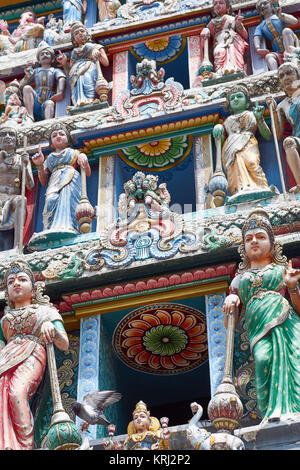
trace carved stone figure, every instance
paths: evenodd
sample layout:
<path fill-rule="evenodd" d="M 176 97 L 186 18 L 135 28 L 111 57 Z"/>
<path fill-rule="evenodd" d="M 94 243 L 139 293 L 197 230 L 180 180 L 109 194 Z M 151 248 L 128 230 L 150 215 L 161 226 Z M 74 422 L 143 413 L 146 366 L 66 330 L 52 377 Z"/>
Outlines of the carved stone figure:
<path fill-rule="evenodd" d="M 72 23 L 77 22 L 83 22 L 83 16 L 85 15 L 87 8 L 87 0 L 64 0 L 62 1 L 63 11 L 63 18 L 65 30 L 66 30 L 66 25 L 72 25 Z"/>
<path fill-rule="evenodd" d="M 121 7 L 121 3 L 117 0 L 98 0 L 98 12 L 99 22 L 112 19 L 116 17 L 118 9 Z"/>
<path fill-rule="evenodd" d="M 63 99 L 66 81 L 66 77 L 63 71 L 53 66 L 55 58 L 55 53 L 51 46 L 46 45 L 39 48 L 37 52 L 37 59 L 40 66 L 34 69 L 32 67 L 28 67 L 25 71 L 25 77 L 21 80 L 20 85 L 23 90 L 23 95 L 24 103 L 30 117 L 34 120 L 50 119 L 54 117 L 55 113 L 55 103 Z M 29 83 L 34 83 L 34 89 Z"/>
<path fill-rule="evenodd" d="M 124 450 L 147 450 L 168 449 L 168 441 L 170 434 L 170 432 L 167 427 L 162 428 L 158 419 L 149 415 L 151 413 L 147 410 L 147 406 L 143 401 L 139 401 L 132 415 L 133 419 L 129 424 L 127 430 L 128 437 L 126 439 L 124 443 Z M 167 418 L 162 418 L 163 422 Z"/>
<path fill-rule="evenodd" d="M 3 20 L 0 20 L 0 29 L 3 35 L 7 36 L 12 44 L 14 45 L 14 52 L 24 51 L 29 49 L 36 48 L 43 39 L 44 28 L 44 17 L 37 18 L 33 10 L 27 8 L 22 14 L 20 19 L 19 26 L 10 35 L 7 22 Z"/>
<path fill-rule="evenodd" d="M 1 237 L 1 250 L 7 250 L 18 246 L 20 240 L 22 204 L 21 188 L 22 180 L 22 165 L 25 165 L 25 181 L 27 189 L 33 189 L 34 183 L 30 161 L 27 152 L 20 155 L 16 153 L 17 143 L 17 133 L 16 128 L 7 123 L 0 128 L 0 217 L 0 232 L 5 231 Z M 14 237 L 12 247 L 11 245 L 10 238 L 7 231 L 14 229 Z"/>
<path fill-rule="evenodd" d="M 1 116 L 1 122 L 4 123 L 8 121 L 11 121 L 18 125 L 23 125 L 27 124 L 32 123 L 32 120 L 28 113 L 27 109 L 23 106 L 19 97 L 16 93 L 11 93 L 8 97 L 6 104 L 4 113 Z"/>
<path fill-rule="evenodd" d="M 286 93 L 286 97 L 276 106 L 275 100 L 268 100 L 275 110 L 274 114 L 277 138 L 281 139 L 284 132 L 284 125 L 285 121 L 289 122 L 292 128 L 292 136 L 286 137 L 283 141 L 283 146 L 286 153 L 287 161 L 296 182 L 296 186 L 289 191 L 300 191 L 300 158 L 299 154 L 300 142 L 300 85 L 299 87 L 300 74 L 298 66 L 290 61 L 281 65 L 278 70 L 278 77 L 280 88 Z"/>
<path fill-rule="evenodd" d="M 291 53 L 294 48 L 298 46 L 298 39 L 294 32 L 285 25 L 294 25 L 298 23 L 298 19 L 292 15 L 283 13 L 279 7 L 275 7 L 273 2 L 270 0 L 259 0 L 256 5 L 257 10 L 261 17 L 261 23 L 256 28 L 254 34 L 254 45 L 257 53 L 264 58 L 269 70 L 276 70 L 283 62 L 283 58 L 284 52 Z M 262 47 L 261 43 L 264 38 L 268 42 L 267 47 Z"/>
<path fill-rule="evenodd" d="M 216 138 L 226 138 L 222 150 L 222 162 L 227 177 L 229 189 L 232 195 L 242 192 L 256 191 L 269 189 L 265 175 L 260 165 L 260 154 L 258 144 L 254 134 L 257 126 L 261 135 L 267 140 L 271 140 L 271 132 L 266 123 L 263 117 L 265 107 L 256 105 L 251 111 L 250 106 L 250 99 L 247 88 L 242 85 L 238 85 L 230 90 L 227 95 L 227 106 L 232 114 L 224 121 L 224 127 L 219 124 L 214 127 L 212 135 Z"/>
<path fill-rule="evenodd" d="M 81 192 L 81 178 L 80 174 L 76 169 L 77 165 L 84 168 L 88 177 L 92 174 L 86 155 L 70 147 L 69 144 L 71 140 L 69 135 L 62 125 L 58 124 L 52 127 L 49 133 L 50 139 L 50 144 L 54 150 L 45 158 L 40 147 L 38 152 L 32 158 L 33 163 L 38 166 L 38 176 L 41 184 L 44 185 L 48 184 L 43 214 L 43 218 L 44 230 L 54 232 L 58 231 L 78 233 L 79 227 L 75 215 L 76 208 L 80 200 Z"/>
<path fill-rule="evenodd" d="M 229 0 L 214 0 L 213 5 L 213 17 L 205 29 L 203 29 L 200 36 L 202 43 L 212 37 L 212 43 L 215 75 L 219 76 L 237 72 L 245 72 L 244 54 L 248 48 L 247 38 L 248 34 L 242 22 L 243 18 L 239 12 L 235 17 L 231 9 L 231 5 Z"/>
<path fill-rule="evenodd" d="M 300 293 L 299 288 L 300 270 L 294 269 L 291 262 L 287 263 L 287 259 L 282 254 L 282 248 L 279 242 L 275 240 L 271 224 L 267 213 L 261 208 L 255 208 L 249 215 L 242 228 L 242 235 L 243 241 L 239 249 L 242 260 L 239 266 L 237 273 L 230 286 L 230 294 L 226 297 L 223 308 L 225 315 L 225 325 L 229 315 L 235 314 L 239 306 L 243 303 L 246 330 L 255 363 L 255 383 L 257 403 L 264 421 L 273 420 L 285 420 L 300 412 L 299 395 L 300 367 L 300 350 L 299 346 L 300 330 Z"/>
<path fill-rule="evenodd" d="M 101 65 L 108 66 L 109 62 L 103 46 L 100 44 L 92 43 L 87 28 L 78 22 L 73 24 L 71 31 L 71 37 L 74 48 L 71 54 L 71 60 L 69 65 L 67 62 L 67 58 L 65 54 L 61 53 L 57 56 L 57 61 L 64 66 L 65 71 L 69 77 L 72 94 L 72 102 L 74 106 L 79 106 L 89 104 L 95 102 L 97 95 L 97 81 L 102 78 Z"/>

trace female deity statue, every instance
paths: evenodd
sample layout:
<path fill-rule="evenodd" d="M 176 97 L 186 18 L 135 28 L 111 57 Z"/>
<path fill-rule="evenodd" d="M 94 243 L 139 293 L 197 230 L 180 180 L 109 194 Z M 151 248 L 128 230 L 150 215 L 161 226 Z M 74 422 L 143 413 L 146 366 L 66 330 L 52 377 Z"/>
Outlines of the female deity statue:
<path fill-rule="evenodd" d="M 5 276 L 5 286 L 8 304 L 5 308 L 0 325 L 0 411 L 0 449 L 25 450 L 32 450 L 34 446 L 34 433 L 32 416 L 29 405 L 29 401 L 36 391 L 42 379 L 46 364 L 46 350 L 45 345 L 53 342 L 59 349 L 66 351 L 69 346 L 68 338 L 63 325 L 63 321 L 57 310 L 50 302 L 47 296 L 42 295 L 42 283 L 34 282 L 33 274 L 27 262 L 22 258 L 17 258 L 10 264 Z"/>
<path fill-rule="evenodd" d="M 48 187 L 46 193 L 43 217 L 44 230 L 59 231 L 78 233 L 79 227 L 75 215 L 76 208 L 81 196 L 81 179 L 80 174 L 76 169 L 77 165 L 85 170 L 87 176 L 91 176 L 91 170 L 86 155 L 70 147 L 71 138 L 66 129 L 60 124 L 56 124 L 51 129 L 49 134 L 50 138 L 50 144 L 54 150 L 45 158 L 40 147 L 38 152 L 32 158 L 33 163 L 37 166 L 39 181 L 44 187 L 48 182 Z"/>
<path fill-rule="evenodd" d="M 217 75 L 222 76 L 226 74 L 238 72 L 245 72 L 244 54 L 248 48 L 247 38 L 248 34 L 242 22 L 243 18 L 239 11 L 236 17 L 232 15 L 230 0 L 214 0 L 213 5 L 213 17 L 205 29 L 203 29 L 200 36 L 203 41 L 213 37 L 213 46 L 214 68 Z"/>
<path fill-rule="evenodd" d="M 265 175 L 260 165 L 260 154 L 258 144 L 254 134 L 258 126 L 260 134 L 267 140 L 271 139 L 271 132 L 263 117 L 264 107 L 257 104 L 252 110 L 249 109 L 250 105 L 250 99 L 247 88 L 242 85 L 238 85 L 229 91 L 227 95 L 227 106 L 232 114 L 224 121 L 224 128 L 220 123 L 213 128 L 213 135 L 216 139 L 220 138 L 224 141 L 224 129 L 227 135 L 222 151 L 222 160 L 224 169 L 227 177 L 229 190 L 233 196 L 241 191 L 262 190 L 270 189 L 269 188 Z"/>
<path fill-rule="evenodd" d="M 67 58 L 65 54 L 61 53 L 57 56 L 57 62 L 64 66 L 65 72 L 69 75 L 71 90 L 72 102 L 74 106 L 80 106 L 95 102 L 96 96 L 96 83 L 101 75 L 101 64 L 108 66 L 109 62 L 103 46 L 100 44 L 92 43 L 88 31 L 81 23 L 77 22 L 71 28 L 71 38 L 72 42 L 75 47 L 72 52 L 70 64 L 67 63 Z"/>
<path fill-rule="evenodd" d="M 129 424 L 127 430 L 128 436 L 124 443 L 124 450 L 147 450 L 168 449 L 168 441 L 170 433 L 166 427 L 162 430 L 158 419 L 154 417 L 151 417 L 146 405 L 143 401 L 139 401 L 136 406 L 135 410 L 133 412 L 133 419 Z M 162 418 L 162 420 L 167 420 L 166 418 Z"/>
<path fill-rule="evenodd" d="M 246 329 L 255 363 L 255 383 L 258 406 L 261 412 L 263 421 L 284 419 L 300 412 L 300 404 L 299 400 L 300 386 L 300 294 L 299 286 L 300 270 L 293 269 L 291 261 L 287 263 L 286 257 L 282 256 L 282 249 L 280 243 L 275 240 L 271 224 L 267 213 L 261 208 L 256 208 L 250 214 L 242 229 L 243 242 L 239 249 L 242 259 L 236 275 L 230 287 L 230 294 L 226 297 L 223 308 L 226 315 L 234 314 L 238 306 L 243 303 Z M 228 321 L 225 316 L 225 326 Z"/>

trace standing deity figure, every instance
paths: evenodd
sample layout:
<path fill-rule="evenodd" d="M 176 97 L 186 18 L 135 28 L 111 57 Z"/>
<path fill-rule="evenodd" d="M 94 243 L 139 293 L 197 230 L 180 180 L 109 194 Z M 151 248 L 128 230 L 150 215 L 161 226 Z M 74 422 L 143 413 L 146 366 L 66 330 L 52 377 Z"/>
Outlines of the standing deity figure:
<path fill-rule="evenodd" d="M 284 25 L 294 25 L 298 23 L 298 19 L 290 14 L 282 13 L 280 8 L 275 8 L 270 0 L 259 0 L 256 5 L 257 10 L 261 17 L 262 21 L 256 28 L 254 34 L 254 46 L 258 54 L 265 60 L 269 70 L 276 70 L 283 62 L 284 52 L 291 53 L 298 44 L 298 38 L 292 30 Z M 263 47 L 261 43 L 264 38 L 269 44 L 269 48 Z"/>
<path fill-rule="evenodd" d="M 143 401 L 139 401 L 132 415 L 134 419 L 128 424 L 127 432 L 128 436 L 124 442 L 124 450 L 147 450 L 168 449 L 168 441 L 170 434 L 170 432 L 167 427 L 162 428 L 158 419 L 154 417 L 150 416 L 150 410 L 149 412 L 146 405 Z M 168 418 L 162 418 L 162 420 L 168 421 Z"/>
<path fill-rule="evenodd" d="M 23 450 L 34 450 L 34 425 L 29 404 L 31 397 L 35 394 L 44 374 L 46 363 L 46 345 L 53 342 L 55 346 L 64 351 L 68 350 L 69 342 L 63 324 L 62 318 L 57 310 L 50 302 L 48 297 L 42 294 L 43 283 L 34 281 L 34 277 L 29 265 L 22 257 L 15 259 L 8 268 L 5 275 L 5 286 L 7 302 L 0 324 L 0 427 L 0 449 Z"/>
<path fill-rule="evenodd" d="M 269 189 L 266 177 L 260 165 L 260 155 L 258 143 L 255 137 L 255 132 L 258 126 L 260 134 L 267 140 L 271 140 L 271 132 L 263 117 L 264 111 L 264 107 L 257 104 L 251 111 L 250 106 L 250 99 L 247 88 L 242 85 L 237 85 L 228 92 L 227 97 L 227 104 L 228 108 L 232 114 L 224 121 L 224 128 L 220 123 L 213 128 L 213 135 L 215 139 L 220 138 L 225 141 L 222 150 L 222 162 L 227 177 L 229 189 L 232 195 L 241 191 L 262 190 Z"/>
<path fill-rule="evenodd" d="M 212 37 L 213 41 L 212 48 L 213 48 L 214 68 L 216 75 L 221 76 L 232 73 L 241 72 L 245 72 L 244 54 L 248 48 L 247 38 L 248 34 L 242 22 L 243 18 L 239 11 L 236 16 L 233 15 L 230 2 L 229 0 L 214 0 L 213 5 L 213 17 L 205 29 L 203 29 L 200 36 L 202 42 Z"/>
<path fill-rule="evenodd" d="M 299 83 L 300 77 L 299 67 L 294 63 L 290 62 L 286 62 L 279 67 L 278 72 L 278 77 L 280 88 L 286 93 L 286 97 L 277 105 L 273 99 L 267 100 L 267 101 L 275 110 L 274 116 L 277 138 L 281 139 L 283 135 L 285 121 L 288 121 L 292 128 L 292 136 L 286 137 L 283 141 L 283 147 L 285 151 L 288 164 L 296 182 L 296 187 L 292 188 L 291 191 L 300 191 L 300 158 L 299 154 L 300 144 L 300 87 Z"/>
<path fill-rule="evenodd" d="M 108 66 L 109 62 L 103 46 L 100 44 L 92 43 L 87 29 L 81 23 L 77 22 L 71 28 L 71 38 L 74 48 L 71 54 L 70 64 L 68 64 L 66 55 L 62 53 L 58 55 L 57 60 L 64 68 L 69 77 L 71 89 L 72 102 L 74 106 L 79 106 L 93 103 L 96 99 L 97 80 L 101 74 L 101 65 Z"/>
<path fill-rule="evenodd" d="M 230 294 L 226 297 L 223 308 L 225 315 L 225 326 L 228 320 L 228 315 L 236 314 L 239 306 L 243 304 L 246 330 L 255 364 L 255 383 L 257 402 L 264 422 L 270 420 L 284 420 L 300 413 L 299 393 L 300 393 L 300 294 L 299 286 L 300 270 L 292 268 L 292 262 L 287 260 L 282 254 L 281 244 L 275 240 L 271 224 L 267 213 L 261 208 L 256 208 L 249 215 L 242 228 L 242 243 L 239 249 L 242 260 L 239 266 L 237 273 L 230 286 Z"/>
<path fill-rule="evenodd" d="M 58 68 L 54 68 L 53 64 L 55 59 L 55 53 L 52 47 L 46 45 L 40 47 L 37 52 L 37 59 L 40 66 L 34 69 L 30 67 L 25 70 L 25 76 L 20 83 L 20 87 L 23 88 L 23 100 L 28 113 L 32 120 L 40 120 L 53 118 L 55 114 L 55 103 L 63 100 L 66 81 L 66 77 L 64 72 Z M 34 83 L 34 89 L 29 83 Z"/>
<path fill-rule="evenodd" d="M 10 40 L 14 46 L 14 52 L 19 52 L 34 48 L 36 48 L 43 39 L 44 28 L 44 21 L 45 17 L 37 18 L 34 12 L 30 9 L 26 9 L 22 14 L 20 19 L 19 26 L 10 35 L 7 22 L 3 20 L 0 20 L 0 30 L 2 31 L 2 35 L 4 35 L 10 38 Z"/>
<path fill-rule="evenodd" d="M 63 16 L 64 28 L 66 31 L 66 26 L 71 24 L 75 22 L 83 22 L 83 16 L 85 15 L 87 8 L 87 0 L 64 0 L 62 1 L 63 11 Z"/>
<path fill-rule="evenodd" d="M 21 227 L 22 197 L 21 193 L 22 175 L 23 164 L 25 167 L 25 184 L 27 189 L 32 189 L 34 185 L 33 176 L 28 154 L 24 153 L 20 155 L 16 153 L 17 143 L 17 130 L 12 125 L 7 123 L 0 128 L 0 234 L 3 230 L 4 232 L 0 239 L 0 250 L 6 250 L 17 247 L 20 241 Z M 13 246 L 11 246 L 9 238 L 6 231 L 14 229 L 14 237 Z"/>
<path fill-rule="evenodd" d="M 117 14 L 117 10 L 121 7 L 121 3 L 117 0 L 98 0 L 98 17 L 100 22 L 102 21 L 109 20 L 115 18 Z"/>
<path fill-rule="evenodd" d="M 55 124 L 50 130 L 50 145 L 54 150 L 45 159 L 40 146 L 38 152 L 32 158 L 33 163 L 37 166 L 39 181 L 44 186 L 48 183 L 43 214 L 43 220 L 44 230 L 54 231 L 60 231 L 78 233 L 79 229 L 78 223 L 75 217 L 75 211 L 81 196 L 81 178 L 80 173 L 76 170 L 77 165 L 85 170 L 87 176 L 91 176 L 91 170 L 86 155 L 70 147 L 71 138 L 67 130 L 59 124 Z"/>

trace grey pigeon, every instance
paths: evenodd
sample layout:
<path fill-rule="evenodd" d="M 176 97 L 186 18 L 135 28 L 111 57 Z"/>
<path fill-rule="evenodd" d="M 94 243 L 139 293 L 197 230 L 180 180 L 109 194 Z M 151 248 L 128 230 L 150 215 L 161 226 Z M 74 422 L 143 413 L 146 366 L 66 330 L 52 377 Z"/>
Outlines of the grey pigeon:
<path fill-rule="evenodd" d="M 81 419 L 89 424 L 94 425 L 96 424 L 101 425 L 108 426 L 110 423 L 106 418 L 104 414 L 105 409 L 110 405 L 117 402 L 121 399 L 121 394 L 114 391 L 97 391 L 86 394 L 83 398 L 83 403 L 73 402 L 70 407 L 70 410 L 74 412 Z"/>

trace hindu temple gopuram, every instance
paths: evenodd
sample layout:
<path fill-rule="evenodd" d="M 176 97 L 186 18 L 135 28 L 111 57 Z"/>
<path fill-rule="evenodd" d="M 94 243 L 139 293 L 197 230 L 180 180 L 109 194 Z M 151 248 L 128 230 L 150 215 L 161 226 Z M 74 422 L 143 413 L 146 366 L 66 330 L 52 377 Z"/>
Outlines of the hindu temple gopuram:
<path fill-rule="evenodd" d="M 119 451 L 278 450 L 300 449 L 300 0 L 68 0 L 0 0 L 0 450 L 100 450 L 116 457 Z"/>

